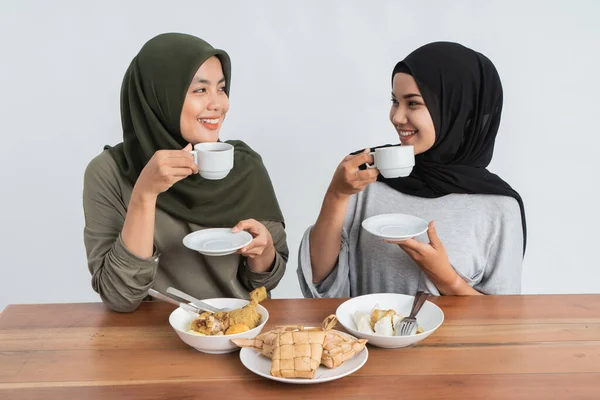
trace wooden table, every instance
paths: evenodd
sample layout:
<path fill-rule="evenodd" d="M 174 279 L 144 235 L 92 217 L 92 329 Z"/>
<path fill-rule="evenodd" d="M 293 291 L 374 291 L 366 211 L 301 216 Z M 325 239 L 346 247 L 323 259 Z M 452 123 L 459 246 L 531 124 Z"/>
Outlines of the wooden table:
<path fill-rule="evenodd" d="M 440 329 L 418 345 L 409 348 L 392 350 L 369 347 L 369 359 L 363 368 L 352 375 L 336 381 L 315 385 L 295 385 L 280 383 L 258 377 L 243 367 L 236 353 L 224 355 L 207 355 L 196 351 L 182 343 L 168 324 L 168 316 L 173 307 L 163 303 L 145 303 L 133 314 L 112 313 L 100 304 L 10 305 L 0 315 L 0 399 L 216 399 L 349 398 L 464 399 L 600 399 L 600 295 L 559 295 L 555 296 L 500 296 L 446 297 L 432 299 L 444 310 L 446 320 Z M 300 323 L 317 325 L 341 303 L 342 299 L 282 299 L 263 302 L 272 315 L 266 330 L 275 325 Z"/>

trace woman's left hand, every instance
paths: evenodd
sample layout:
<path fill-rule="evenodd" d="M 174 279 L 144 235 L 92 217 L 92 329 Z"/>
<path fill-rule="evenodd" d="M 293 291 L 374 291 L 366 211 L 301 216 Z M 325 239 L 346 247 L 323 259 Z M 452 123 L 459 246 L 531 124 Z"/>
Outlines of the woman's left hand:
<path fill-rule="evenodd" d="M 386 242 L 396 244 L 410 256 L 428 275 L 446 271 L 449 269 L 452 270 L 446 251 L 435 230 L 434 221 L 429 223 L 427 232 L 429 239 L 429 243 L 420 242 L 413 238 L 399 241 L 393 240 L 386 240 Z"/>
<path fill-rule="evenodd" d="M 275 250 L 272 237 L 268 229 L 261 223 L 253 219 L 249 219 L 238 222 L 231 230 L 235 233 L 244 230 L 249 232 L 253 237 L 252 242 L 236 252 L 248 258 L 248 265 L 250 269 L 256 272 L 265 272 L 272 267 L 275 256 Z"/>
<path fill-rule="evenodd" d="M 385 240 L 387 242 L 396 244 L 412 258 L 415 262 L 427 275 L 433 282 L 442 294 L 450 295 L 469 294 L 479 294 L 476 290 L 472 289 L 457 273 L 451 265 L 446 251 L 436 232 L 434 222 L 429 223 L 427 232 L 429 239 L 429 243 L 419 242 L 413 238 L 401 241 Z"/>

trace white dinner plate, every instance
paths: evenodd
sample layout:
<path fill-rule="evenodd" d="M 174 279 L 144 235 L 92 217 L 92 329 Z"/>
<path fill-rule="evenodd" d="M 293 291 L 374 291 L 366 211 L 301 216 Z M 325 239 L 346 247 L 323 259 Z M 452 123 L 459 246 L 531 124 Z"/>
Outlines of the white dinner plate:
<path fill-rule="evenodd" d="M 368 358 L 368 351 L 366 345 L 361 352 L 351 359 L 345 362 L 337 368 L 331 369 L 321 365 L 318 368 L 313 379 L 295 378 L 285 378 L 275 377 L 270 374 L 272 360 L 251 348 L 242 348 L 240 352 L 240 359 L 243 365 L 252 372 L 265 378 L 281 382 L 295 384 L 314 384 L 326 382 L 342 378 L 353 373 L 362 367 L 366 362 Z M 344 334 L 354 338 L 354 336 L 344 333 Z"/>
<path fill-rule="evenodd" d="M 236 233 L 232 233 L 230 228 L 211 228 L 193 232 L 187 235 L 183 239 L 183 244 L 190 249 L 195 250 L 205 255 L 212 256 L 221 256 L 231 254 L 249 244 L 253 238 L 251 234 L 245 231 L 241 231 Z"/>
<path fill-rule="evenodd" d="M 403 240 L 416 237 L 426 232 L 428 228 L 428 222 L 418 217 L 405 214 L 382 214 L 365 219 L 362 223 L 362 227 L 367 231 L 374 235 L 385 239 L 396 240 Z"/>

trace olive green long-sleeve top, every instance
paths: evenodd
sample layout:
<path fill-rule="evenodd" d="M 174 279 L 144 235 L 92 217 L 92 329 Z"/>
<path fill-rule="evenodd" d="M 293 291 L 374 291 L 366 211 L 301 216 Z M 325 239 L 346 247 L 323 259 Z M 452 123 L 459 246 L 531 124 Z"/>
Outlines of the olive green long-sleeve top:
<path fill-rule="evenodd" d="M 286 234 L 282 222 L 261 221 L 271 233 L 276 251 L 275 261 L 272 269 L 264 273 L 253 272 L 248 268 L 245 258 L 237 254 L 218 257 L 205 256 L 184 246 L 181 239 L 187 234 L 207 227 L 176 219 L 158 208 L 156 210 L 154 240 L 155 253 L 149 258 L 140 258 L 131 253 L 122 242 L 121 233 L 133 187 L 122 177 L 112 156 L 105 150 L 90 162 L 84 175 L 83 205 L 85 218 L 84 239 L 88 261 L 88 266 L 92 276 L 92 286 L 107 306 L 115 311 L 128 312 L 135 310 L 147 296 L 148 289 L 152 287 L 165 293 L 167 287 L 172 286 L 200 299 L 223 297 L 248 298 L 249 292 L 258 287 L 265 286 L 268 291 L 272 290 L 283 277 L 289 252 L 286 241 Z"/>

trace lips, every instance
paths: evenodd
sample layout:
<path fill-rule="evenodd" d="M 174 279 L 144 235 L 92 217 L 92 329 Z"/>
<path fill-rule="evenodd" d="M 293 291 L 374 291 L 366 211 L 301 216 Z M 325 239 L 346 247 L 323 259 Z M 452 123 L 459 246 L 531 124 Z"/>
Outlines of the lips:
<path fill-rule="evenodd" d="M 402 130 L 398 129 L 398 132 L 401 142 L 406 142 L 410 141 L 413 137 L 415 137 L 418 132 L 418 130 Z"/>
<path fill-rule="evenodd" d="M 217 118 L 199 118 L 198 120 L 200 124 L 201 124 L 208 129 L 213 130 L 215 130 L 219 128 L 220 123 L 221 119 L 220 117 L 215 117 Z"/>

